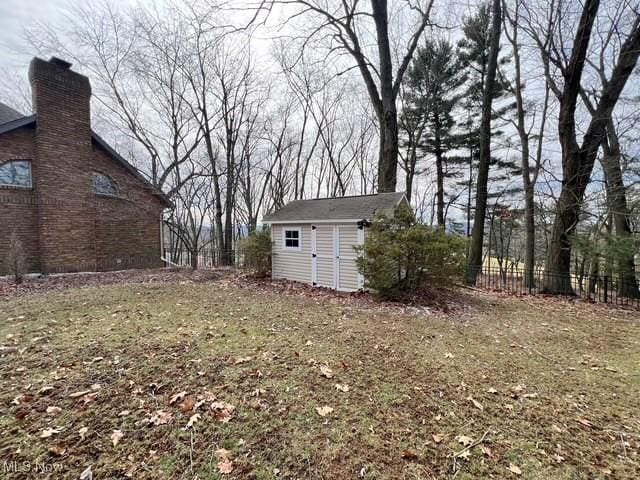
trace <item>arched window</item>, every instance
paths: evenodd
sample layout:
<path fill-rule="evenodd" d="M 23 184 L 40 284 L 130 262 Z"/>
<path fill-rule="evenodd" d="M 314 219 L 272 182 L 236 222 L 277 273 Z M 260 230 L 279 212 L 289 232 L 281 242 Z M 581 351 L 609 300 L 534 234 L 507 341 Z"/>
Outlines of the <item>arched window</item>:
<path fill-rule="evenodd" d="M 0 186 L 6 186 L 30 188 L 32 187 L 31 165 L 31 161 L 27 160 L 12 160 L 7 162 L 0 164 Z"/>
<path fill-rule="evenodd" d="M 95 194 L 116 196 L 118 193 L 118 188 L 115 182 L 111 178 L 106 175 L 99 173 L 94 173 L 93 178 L 94 190 Z"/>

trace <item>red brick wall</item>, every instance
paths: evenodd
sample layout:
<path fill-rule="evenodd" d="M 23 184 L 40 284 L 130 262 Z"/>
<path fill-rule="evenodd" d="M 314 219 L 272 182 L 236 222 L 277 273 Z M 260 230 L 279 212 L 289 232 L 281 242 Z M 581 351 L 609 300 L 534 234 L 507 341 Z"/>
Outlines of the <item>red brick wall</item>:
<path fill-rule="evenodd" d="M 0 189 L 0 251 L 6 251 L 13 230 L 18 231 L 27 251 L 29 270 L 47 273 L 153 267 L 161 266 L 160 233 L 160 220 L 163 204 L 147 185 L 129 172 L 91 139 L 90 116 L 90 86 L 87 78 L 61 66 L 34 58 L 29 73 L 33 94 L 33 103 L 37 116 L 37 128 L 23 128 L 0 136 L 0 162 L 18 158 L 32 159 L 33 190 Z M 93 188 L 93 172 L 105 174 L 112 178 L 120 188 L 117 197 L 95 195 Z M 0 274 L 7 274 L 4 257 L 0 263 Z"/>
<path fill-rule="evenodd" d="M 151 267 L 161 267 L 160 216 L 163 207 L 158 198 L 150 192 L 148 187 L 111 159 L 99 146 L 95 145 L 91 170 L 107 175 L 117 184 L 119 192 L 118 197 L 94 195 L 97 263 L 99 270 Z"/>
<path fill-rule="evenodd" d="M 86 186 L 91 183 L 91 171 L 85 167 L 92 156 L 90 117 L 90 104 L 91 88 L 87 78 L 73 71 L 34 57 L 30 65 L 29 79 L 31 83 L 34 110 L 37 115 L 35 150 L 37 174 L 34 179 L 34 187 L 40 203 L 40 240 L 41 268 L 46 272 L 95 270 L 95 238 L 93 215 L 87 215 L 86 206 L 92 199 Z M 60 208 L 59 202 L 64 202 L 64 207 Z"/>
<path fill-rule="evenodd" d="M 38 212 L 35 193 L 30 189 L 6 187 L 0 187 L 0 273 L 9 273 L 7 262 L 7 257 L 11 235 L 15 231 L 23 246 L 27 262 L 28 271 L 36 271 L 40 269 L 39 258 L 38 225 Z M 3 134 L 0 140 L 0 164 L 10 160 L 23 159 L 32 160 L 34 155 L 33 146 L 35 131 L 31 128 L 24 128 Z M 32 176 L 36 175 L 32 164 Z"/>

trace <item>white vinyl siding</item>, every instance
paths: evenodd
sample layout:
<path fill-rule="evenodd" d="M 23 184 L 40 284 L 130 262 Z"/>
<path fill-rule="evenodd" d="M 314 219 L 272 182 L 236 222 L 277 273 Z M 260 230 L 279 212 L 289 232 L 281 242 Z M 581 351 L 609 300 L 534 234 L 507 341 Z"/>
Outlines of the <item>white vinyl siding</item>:
<path fill-rule="evenodd" d="M 361 287 L 356 264 L 356 253 L 353 247 L 359 243 L 358 228 L 356 223 L 327 223 L 315 224 L 315 243 L 312 239 L 312 224 L 272 224 L 273 255 L 272 274 L 273 279 L 281 278 L 313 284 L 312 252 L 314 245 L 316 254 L 315 265 L 315 286 L 334 288 L 343 291 L 356 291 Z M 285 237 L 285 231 L 300 229 L 301 250 L 284 247 Z"/>
<path fill-rule="evenodd" d="M 353 247 L 358 244 L 358 228 L 356 224 L 350 224 L 346 225 L 337 225 L 339 242 L 339 259 L 338 263 L 339 267 L 339 279 L 338 290 L 349 291 L 354 291 L 359 288 L 357 267 L 355 259 L 357 255 Z"/>
<path fill-rule="evenodd" d="M 316 243 L 317 265 L 317 285 L 325 287 L 334 288 L 334 226 L 330 224 L 321 224 L 316 226 Z"/>
<path fill-rule="evenodd" d="M 311 229 L 311 225 L 273 225 L 272 230 L 273 251 L 272 264 L 272 277 L 292 280 L 307 283 L 311 283 L 311 240 L 310 235 Z M 283 242 L 285 229 L 297 229 L 300 228 L 300 248 L 284 248 Z"/>

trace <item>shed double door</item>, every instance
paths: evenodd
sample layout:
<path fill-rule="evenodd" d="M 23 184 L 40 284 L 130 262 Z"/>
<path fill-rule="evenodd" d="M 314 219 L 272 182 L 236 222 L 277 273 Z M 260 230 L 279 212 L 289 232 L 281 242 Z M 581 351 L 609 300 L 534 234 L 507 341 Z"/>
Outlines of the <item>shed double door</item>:
<path fill-rule="evenodd" d="M 312 265 L 312 279 L 313 285 L 348 291 L 356 290 L 361 287 L 361 277 L 357 274 L 356 259 L 356 253 L 353 249 L 354 245 L 362 243 L 360 232 L 355 225 L 349 225 L 319 224 L 320 225 L 312 225 L 311 237 Z"/>

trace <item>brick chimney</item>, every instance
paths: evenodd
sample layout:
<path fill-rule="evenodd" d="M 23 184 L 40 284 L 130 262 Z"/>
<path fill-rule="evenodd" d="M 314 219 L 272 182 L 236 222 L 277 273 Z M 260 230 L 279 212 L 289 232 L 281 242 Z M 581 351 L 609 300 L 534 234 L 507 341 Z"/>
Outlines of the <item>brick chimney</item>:
<path fill-rule="evenodd" d="M 87 166 L 92 157 L 90 110 L 91 86 L 88 78 L 70 69 L 71 64 L 53 56 L 49 61 L 38 58 L 32 59 L 29 70 L 29 79 L 31 84 L 33 107 L 37 117 L 34 162 L 34 190 L 38 197 L 40 213 L 40 244 L 43 272 L 70 270 L 64 266 L 78 264 L 72 269 L 83 270 L 93 269 L 95 261 L 95 235 L 94 216 L 90 213 L 92 172 Z"/>

